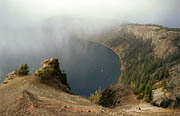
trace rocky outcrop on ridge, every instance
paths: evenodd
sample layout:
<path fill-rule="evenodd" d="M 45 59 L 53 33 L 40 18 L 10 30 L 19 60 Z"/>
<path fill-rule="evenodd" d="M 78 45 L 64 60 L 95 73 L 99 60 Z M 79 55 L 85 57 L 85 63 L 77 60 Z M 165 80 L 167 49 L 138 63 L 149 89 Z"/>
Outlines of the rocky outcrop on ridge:
<path fill-rule="evenodd" d="M 59 66 L 59 62 L 58 59 L 53 58 L 46 60 L 42 63 L 42 67 L 33 74 L 38 78 L 39 78 L 42 83 L 45 83 L 56 88 L 67 92 L 70 93 L 70 88 L 67 82 L 66 74 L 63 72 L 61 70 Z"/>

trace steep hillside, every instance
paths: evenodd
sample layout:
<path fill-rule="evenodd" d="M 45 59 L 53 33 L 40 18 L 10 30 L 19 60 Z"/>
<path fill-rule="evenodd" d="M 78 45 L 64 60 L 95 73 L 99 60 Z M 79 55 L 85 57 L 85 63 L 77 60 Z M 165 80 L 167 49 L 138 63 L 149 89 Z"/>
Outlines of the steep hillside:
<path fill-rule="evenodd" d="M 1 97 L 0 104 L 0 112 L 1 116 L 42 116 L 46 115 L 51 116 L 61 115 L 76 116 L 86 115 L 93 116 L 98 114 L 100 115 L 101 110 L 103 110 L 102 115 L 104 111 L 108 116 L 107 110 L 106 112 L 100 107 L 96 105 L 91 103 L 89 100 L 82 97 L 73 95 L 70 91 L 70 89 L 66 80 L 66 75 L 62 72 L 61 71 L 59 67 L 59 63 L 57 59 L 52 58 L 48 60 L 44 61 L 41 68 L 35 72 L 35 75 L 30 75 L 24 76 L 16 75 L 16 73 L 12 73 L 8 74 L 4 82 L 5 83 L 0 84 L 0 99 Z"/>
<path fill-rule="evenodd" d="M 100 107 L 97 106 L 93 104 L 88 100 L 82 97 L 78 96 L 71 95 L 61 91 L 61 90 L 55 88 L 39 82 L 33 75 L 28 75 L 30 76 L 20 77 L 16 77 L 15 79 L 11 80 L 6 84 L 1 84 L 0 87 L 0 99 L 1 97 L 0 104 L 0 112 L 1 116 L 42 116 L 47 115 L 51 116 L 62 115 L 78 116 L 85 115 L 89 112 L 92 112 L 88 114 L 94 116 L 96 109 L 99 109 L 100 112 Z"/>
<path fill-rule="evenodd" d="M 86 98 L 80 96 L 72 95 L 66 82 L 65 76 L 57 66 L 57 59 L 51 59 L 45 61 L 40 69 L 36 71 L 35 75 L 19 76 L 14 73 L 10 73 L 6 78 L 5 82 L 0 85 L 0 112 L 1 116 L 171 116 L 171 115 L 175 116 L 179 116 L 180 113 L 176 111 L 171 111 L 160 108 L 155 107 L 149 104 L 142 101 L 136 99 L 136 96 L 131 93 L 126 94 L 126 98 L 124 95 L 123 102 L 123 107 L 116 107 L 115 109 L 111 109 L 96 105 L 91 102 Z"/>
<path fill-rule="evenodd" d="M 135 94 L 139 95 L 138 99 L 142 99 L 155 105 L 160 106 L 165 108 L 169 107 L 170 108 L 179 108 L 180 104 L 180 67 L 180 34 L 179 29 L 173 29 L 155 25 L 147 25 L 129 24 L 131 25 L 126 25 L 119 29 L 115 29 L 105 35 L 102 36 L 103 39 L 99 42 L 115 51 L 119 56 L 121 61 L 122 67 L 121 65 L 122 74 L 118 83 L 117 84 L 121 85 L 120 83 L 127 85 L 132 88 Z M 119 98 L 114 98 L 117 99 Z M 119 100 L 114 100 L 117 101 Z"/>

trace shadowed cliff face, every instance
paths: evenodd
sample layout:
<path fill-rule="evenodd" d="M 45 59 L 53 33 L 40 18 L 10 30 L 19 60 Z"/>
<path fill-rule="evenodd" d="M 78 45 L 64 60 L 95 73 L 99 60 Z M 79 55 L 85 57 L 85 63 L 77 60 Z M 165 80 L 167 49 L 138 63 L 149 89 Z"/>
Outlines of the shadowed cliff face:
<path fill-rule="evenodd" d="M 20 65 L 25 63 L 29 64 L 30 69 L 32 73 L 41 66 L 41 61 L 53 57 L 58 58 L 60 62 L 62 68 L 60 69 L 64 70 L 67 75 L 68 82 L 71 88 L 72 92 L 79 95 L 88 96 L 96 90 L 100 88 L 103 89 L 107 87 L 112 83 L 116 82 L 120 75 L 120 65 L 118 56 L 111 50 L 104 47 L 98 44 L 86 41 L 76 39 L 72 39 L 67 43 L 59 43 L 60 45 L 58 46 L 58 42 L 48 41 L 45 45 L 44 49 L 33 50 L 27 49 L 26 51 L 26 49 L 22 52 L 13 53 L 9 52 L 10 53 L 4 53 L 4 57 L 3 58 L 2 57 L 0 62 L 1 64 L 0 68 L 2 73 L 1 73 L 0 77 L 5 77 L 6 74 L 12 71 Z"/>

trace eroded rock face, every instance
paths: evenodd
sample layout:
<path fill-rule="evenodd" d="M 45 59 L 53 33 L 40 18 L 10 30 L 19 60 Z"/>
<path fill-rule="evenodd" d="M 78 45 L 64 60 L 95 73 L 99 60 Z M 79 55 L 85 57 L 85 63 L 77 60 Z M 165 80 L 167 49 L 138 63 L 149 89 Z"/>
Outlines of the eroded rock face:
<path fill-rule="evenodd" d="M 152 44 L 154 47 L 154 51 L 157 57 L 158 56 L 160 58 L 166 58 L 170 55 L 172 55 L 177 52 L 178 52 L 178 50 L 177 46 L 173 45 L 176 43 L 172 43 L 179 37 L 180 37 L 180 32 L 170 31 L 166 31 L 165 29 L 161 29 L 161 27 L 155 26 L 138 25 L 127 25 L 125 28 L 125 29 L 128 34 L 131 34 L 135 35 L 136 39 L 148 40 L 148 39 L 152 40 Z"/>
<path fill-rule="evenodd" d="M 177 62 L 175 62 L 171 64 L 171 68 L 169 70 L 169 75 L 170 75 L 166 81 L 167 81 L 167 86 L 166 88 L 168 89 L 158 89 L 154 90 L 153 95 L 153 102 L 155 105 L 167 108 L 167 107 L 173 109 L 179 109 L 180 107 L 180 64 Z"/>
<path fill-rule="evenodd" d="M 174 95 L 179 93 L 173 93 L 168 91 L 168 90 L 161 88 L 154 90 L 153 93 L 153 98 L 152 103 L 157 106 L 165 108 L 177 109 L 180 108 L 180 92 L 179 95 Z"/>
<path fill-rule="evenodd" d="M 153 91 L 153 100 L 152 101 L 155 105 L 160 106 L 166 108 L 168 107 L 169 103 L 166 104 L 164 103 L 166 98 L 167 100 L 168 98 L 167 94 L 166 96 L 167 90 L 163 88 L 159 88 Z"/>
<path fill-rule="evenodd" d="M 70 92 L 70 88 L 67 82 L 66 74 L 63 72 L 61 70 L 59 66 L 59 62 L 58 59 L 52 58 L 47 60 L 46 60 L 42 63 L 42 67 L 38 70 L 35 72 L 35 76 L 39 78 L 42 83 L 45 83 L 49 85 L 62 90 L 69 93 Z"/>

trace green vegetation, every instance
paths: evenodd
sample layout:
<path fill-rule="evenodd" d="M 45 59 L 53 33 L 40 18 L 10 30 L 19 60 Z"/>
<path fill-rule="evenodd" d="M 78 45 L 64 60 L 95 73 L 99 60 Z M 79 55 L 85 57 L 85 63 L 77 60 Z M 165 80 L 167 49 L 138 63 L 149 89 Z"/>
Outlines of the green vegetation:
<path fill-rule="evenodd" d="M 153 26 L 164 27 L 162 25 L 154 24 L 142 24 L 130 23 L 130 25 L 141 26 Z"/>
<path fill-rule="evenodd" d="M 100 104 L 100 101 L 102 97 L 102 90 L 100 89 L 98 90 L 93 94 L 90 96 L 90 100 L 95 103 L 98 104 Z"/>
<path fill-rule="evenodd" d="M 180 33 L 180 28 L 172 28 L 164 27 L 164 29 L 166 29 L 168 31 L 179 31 Z"/>
<path fill-rule="evenodd" d="M 166 31 L 177 31 L 180 32 L 180 28 L 169 28 L 169 27 L 165 27 L 161 25 L 154 25 L 154 26 L 158 26 L 159 28 L 158 29 L 154 29 L 153 31 L 167 30 Z M 153 25 L 152 25 L 153 26 Z"/>
<path fill-rule="evenodd" d="M 133 89 L 134 87 L 134 93 L 137 94 L 141 95 L 142 98 L 147 101 L 151 101 L 152 97 L 152 87 L 155 82 L 160 81 L 168 77 L 168 70 L 166 66 L 166 60 L 154 57 L 153 51 L 153 47 L 150 40 L 146 41 L 136 40 L 128 44 L 130 45 L 127 49 L 123 58 L 121 59 L 125 68 L 122 73 L 121 80 L 122 81 L 126 84 L 130 85 Z"/>
<path fill-rule="evenodd" d="M 160 25 L 154 24 L 132 24 L 130 25 L 143 26 L 141 25 L 146 26 L 153 26 L 160 27 L 157 29 L 152 30 L 154 31 L 158 31 L 162 30 L 171 31 L 176 31 L 180 32 L 180 28 L 171 28 Z"/>
<path fill-rule="evenodd" d="M 177 36 L 173 41 L 174 45 L 178 47 L 180 50 L 180 36 Z"/>
<path fill-rule="evenodd" d="M 155 83 L 160 82 L 162 81 L 161 85 L 158 86 L 165 88 L 166 90 L 168 87 L 166 80 L 169 76 L 169 66 L 180 59 L 180 52 L 178 52 L 173 55 L 172 55 L 165 59 L 156 57 L 153 51 L 152 41 L 148 40 L 144 41 L 140 39 L 134 39 L 137 38 L 132 35 L 134 34 L 125 34 L 127 33 L 122 31 L 124 30 L 121 31 L 123 32 L 118 35 L 114 35 L 110 40 L 107 40 L 105 44 L 111 48 L 119 48 L 124 51 L 122 52 L 121 53 L 121 62 L 123 66 L 123 68 L 121 76 L 121 82 L 122 82 L 130 86 L 134 89 L 134 93 L 139 95 L 138 99 L 143 99 L 147 101 L 151 101 L 152 97 L 152 89 L 154 89 L 154 87 Z M 174 45 L 178 47 L 180 50 L 180 37 L 176 37 L 173 41 Z M 158 26 L 162 28 L 164 27 L 160 26 Z"/>
<path fill-rule="evenodd" d="M 129 86 L 134 89 L 134 94 L 138 95 L 138 99 L 142 99 L 148 102 L 152 102 L 152 91 L 155 89 L 161 88 L 166 89 L 172 88 L 172 87 L 169 83 L 169 79 L 170 77 L 169 72 L 173 65 L 178 65 L 176 64 L 180 62 L 180 53 L 175 50 L 170 53 L 173 53 L 169 56 L 165 58 L 158 58 L 156 54 L 154 52 L 154 47 L 150 38 L 146 40 L 139 38 L 132 33 L 132 35 L 129 31 L 128 34 L 126 28 L 125 28 L 120 31 L 121 32 L 110 34 L 114 36 L 112 36 L 103 43 L 110 48 L 111 48 L 116 51 L 120 57 L 120 58 L 122 65 L 122 70 L 121 77 L 119 83 L 121 83 L 125 84 Z M 180 31 L 180 29 L 176 28 L 169 28 L 158 25 L 153 25 L 149 24 L 144 26 L 157 26 L 157 29 L 153 31 L 158 31 L 163 29 L 167 31 Z M 177 38 L 172 38 L 172 42 L 180 51 L 180 36 L 175 37 Z M 166 37 L 163 37 L 159 39 L 166 39 Z M 110 94 L 112 99 L 114 99 L 111 94 Z M 105 92 L 103 92 L 103 98 Z"/>
<path fill-rule="evenodd" d="M 171 63 L 180 59 L 180 52 L 178 52 L 173 55 L 168 57 L 166 60 L 167 63 Z M 180 51 L 180 36 L 176 37 L 173 41 L 173 43 Z"/>
<path fill-rule="evenodd" d="M 161 28 L 157 28 L 157 29 L 152 30 L 155 31 L 157 32 L 161 30 Z"/>
<path fill-rule="evenodd" d="M 22 64 L 20 68 L 15 70 L 15 72 L 14 73 L 19 76 L 21 76 L 28 75 L 29 71 L 29 68 L 27 64 Z"/>
<path fill-rule="evenodd" d="M 137 39 L 133 39 L 135 38 L 133 36 L 125 35 L 114 38 L 106 43 L 108 46 L 113 47 L 124 46 L 122 47 L 126 50 L 121 54 L 121 61 L 124 68 L 121 75 L 121 82 L 122 82 L 130 86 L 134 89 L 134 93 L 140 95 L 138 98 L 143 99 L 150 102 L 152 99 L 152 91 L 153 85 L 157 82 L 165 79 L 169 76 L 168 72 L 168 68 L 166 64 L 171 61 L 179 58 L 178 56 L 174 56 L 170 58 L 166 59 L 162 59 L 155 57 L 154 53 L 153 52 L 153 47 L 151 44 L 151 40 L 141 41 L 143 40 Z"/>
<path fill-rule="evenodd" d="M 53 75 L 55 74 L 55 70 L 51 68 L 44 68 L 46 69 L 38 70 L 35 74 L 36 77 L 40 78 L 41 81 L 46 81 L 51 80 Z"/>
<path fill-rule="evenodd" d="M 130 23 L 130 25 L 141 26 L 154 26 L 159 27 L 159 28 L 152 30 L 155 31 L 165 30 L 168 31 L 176 31 L 180 32 L 180 28 L 170 28 L 165 26 L 154 24 L 138 24 Z"/>
<path fill-rule="evenodd" d="M 35 76 L 39 78 L 41 82 L 49 82 L 54 79 L 57 80 L 58 80 L 63 84 L 67 84 L 67 82 L 66 75 L 67 77 L 66 73 L 61 73 L 61 71 L 60 70 L 56 70 L 53 68 L 44 68 L 35 72 Z"/>
<path fill-rule="evenodd" d="M 153 26 L 164 27 L 162 25 L 152 24 L 143 24 L 146 26 Z"/>

